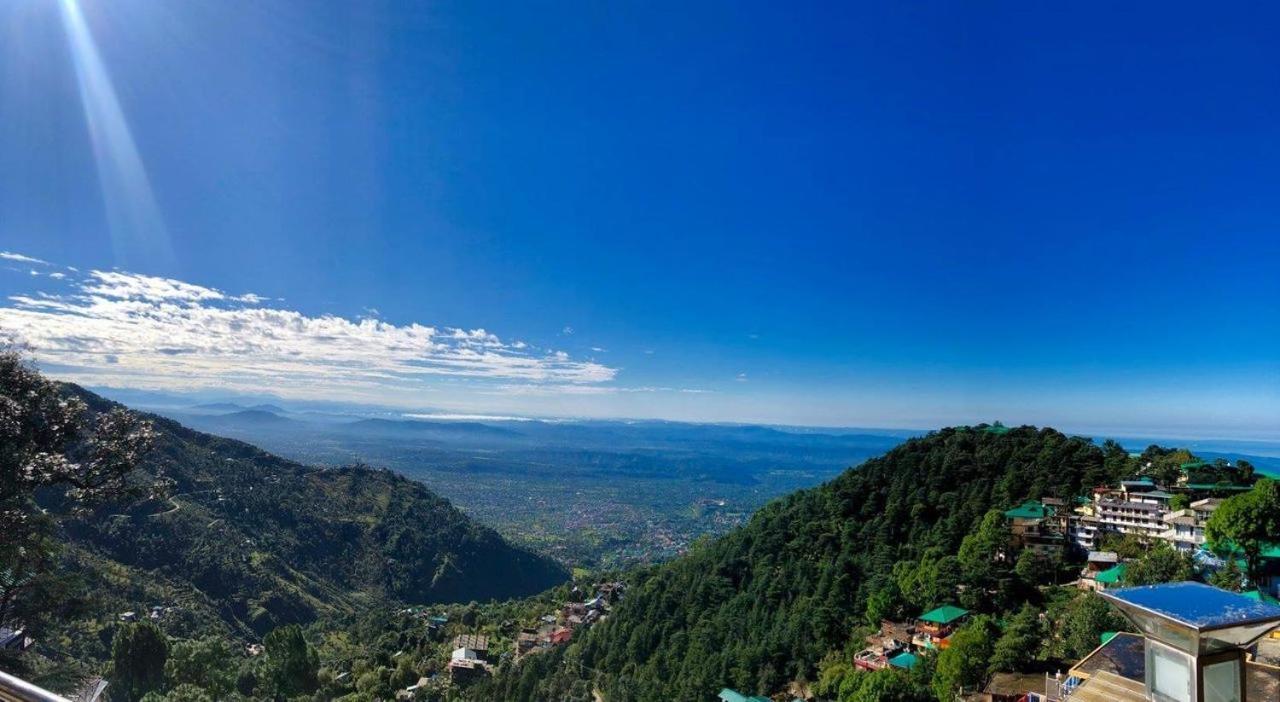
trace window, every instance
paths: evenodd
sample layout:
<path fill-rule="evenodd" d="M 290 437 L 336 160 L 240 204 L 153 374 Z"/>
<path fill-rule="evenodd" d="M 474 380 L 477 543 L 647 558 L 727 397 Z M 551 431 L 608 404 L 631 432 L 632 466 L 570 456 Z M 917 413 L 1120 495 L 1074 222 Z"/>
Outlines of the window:
<path fill-rule="evenodd" d="M 1194 681 L 1193 670 L 1194 663 L 1188 655 L 1152 641 L 1148 640 L 1146 653 L 1148 686 L 1157 702 L 1192 702 L 1192 686 Z"/>
<path fill-rule="evenodd" d="M 1203 702 L 1240 702 L 1240 668 L 1238 660 L 1231 660 L 1208 665 L 1203 668 L 1204 693 Z"/>

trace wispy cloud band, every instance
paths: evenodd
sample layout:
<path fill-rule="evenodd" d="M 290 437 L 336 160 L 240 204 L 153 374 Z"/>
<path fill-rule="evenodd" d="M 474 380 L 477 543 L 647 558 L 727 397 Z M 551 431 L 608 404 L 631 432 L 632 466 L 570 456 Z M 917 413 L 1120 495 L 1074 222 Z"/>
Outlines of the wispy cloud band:
<path fill-rule="evenodd" d="M 508 342 L 483 329 L 442 328 L 420 324 L 398 325 L 372 318 L 354 320 L 332 315 L 312 316 L 266 303 L 266 298 L 252 293 L 237 295 L 183 281 L 124 272 L 92 270 L 87 276 L 63 280 L 71 289 L 61 293 L 40 292 L 14 296 L 0 310 L 0 332 L 12 340 L 30 345 L 41 362 L 57 369 L 59 376 L 87 384 L 178 391 L 217 389 L 241 392 L 271 391 L 287 398 L 343 395 L 352 400 L 408 403 L 442 383 L 477 383 L 489 388 L 516 386 L 573 391 L 608 387 L 618 370 L 602 364 L 517 341 Z"/>

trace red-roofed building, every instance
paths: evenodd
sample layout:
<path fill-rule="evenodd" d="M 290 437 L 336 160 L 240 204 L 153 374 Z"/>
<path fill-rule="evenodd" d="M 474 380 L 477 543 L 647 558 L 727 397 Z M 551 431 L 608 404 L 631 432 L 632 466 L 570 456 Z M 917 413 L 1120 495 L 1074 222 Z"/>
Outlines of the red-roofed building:
<path fill-rule="evenodd" d="M 573 632 L 571 629 L 565 628 L 561 628 L 554 631 L 550 634 L 549 641 L 552 645 L 558 645 L 567 643 L 571 639 Z"/>

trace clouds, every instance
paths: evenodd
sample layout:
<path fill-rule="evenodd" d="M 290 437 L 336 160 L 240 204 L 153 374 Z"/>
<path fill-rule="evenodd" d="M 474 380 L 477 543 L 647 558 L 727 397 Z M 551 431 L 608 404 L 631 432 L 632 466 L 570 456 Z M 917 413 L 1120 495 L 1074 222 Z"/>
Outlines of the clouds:
<path fill-rule="evenodd" d="M 5 251 L 0 251 L 0 259 L 17 262 L 44 265 L 50 265 L 47 261 L 17 253 Z"/>
<path fill-rule="evenodd" d="M 285 397 L 338 399 L 389 404 L 413 404 L 442 387 L 528 387 L 550 392 L 589 393 L 607 388 L 618 372 L 612 367 L 520 342 L 508 342 L 484 329 L 439 328 L 420 324 L 398 325 L 367 317 L 356 320 L 330 315 L 312 316 L 278 306 L 265 306 L 266 298 L 252 293 L 233 295 L 220 290 L 173 279 L 97 269 L 86 276 L 63 280 L 72 290 L 64 295 L 39 292 L 14 296 L 0 310 L 0 334 L 30 345 L 40 362 L 61 377 L 87 384 L 171 391 L 214 389 L 247 392 L 272 391 Z"/>

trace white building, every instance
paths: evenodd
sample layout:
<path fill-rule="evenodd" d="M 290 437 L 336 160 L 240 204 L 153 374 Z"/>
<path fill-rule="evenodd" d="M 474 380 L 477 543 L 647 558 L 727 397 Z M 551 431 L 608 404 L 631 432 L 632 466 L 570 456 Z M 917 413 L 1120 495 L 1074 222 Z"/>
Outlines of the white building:
<path fill-rule="evenodd" d="M 1169 542 L 1180 551 L 1193 552 L 1206 542 L 1205 527 L 1209 518 L 1223 500 L 1215 498 L 1208 498 L 1193 502 L 1190 508 L 1167 514 L 1162 519 L 1169 526 L 1159 537 Z"/>

